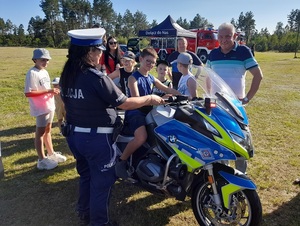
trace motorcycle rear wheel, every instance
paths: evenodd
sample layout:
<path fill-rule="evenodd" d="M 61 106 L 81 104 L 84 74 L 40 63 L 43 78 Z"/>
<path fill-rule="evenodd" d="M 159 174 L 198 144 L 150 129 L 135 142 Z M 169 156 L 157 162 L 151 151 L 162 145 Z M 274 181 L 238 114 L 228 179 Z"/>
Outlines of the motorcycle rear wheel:
<path fill-rule="evenodd" d="M 228 225 L 233 226 L 233 225 L 250 226 L 260 226 L 262 219 L 262 209 L 260 200 L 256 191 L 254 190 L 248 190 L 248 189 L 240 191 L 232 195 L 232 199 L 230 205 L 229 210 L 225 211 L 224 212 L 225 208 L 223 206 L 223 212 L 217 212 L 216 206 L 212 197 L 212 192 L 211 185 L 207 182 L 203 183 L 199 183 L 193 190 L 191 202 L 192 202 L 192 208 L 195 216 L 200 226 L 224 225 L 224 226 Z"/>

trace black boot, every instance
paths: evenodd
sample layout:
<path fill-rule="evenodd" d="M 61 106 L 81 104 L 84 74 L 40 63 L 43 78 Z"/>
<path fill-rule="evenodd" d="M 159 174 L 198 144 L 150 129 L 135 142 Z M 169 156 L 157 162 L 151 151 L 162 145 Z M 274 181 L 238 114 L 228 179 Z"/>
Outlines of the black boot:
<path fill-rule="evenodd" d="M 90 218 L 89 215 L 88 215 L 84 213 L 78 213 L 79 221 L 79 225 L 82 226 L 88 226 L 90 222 Z"/>

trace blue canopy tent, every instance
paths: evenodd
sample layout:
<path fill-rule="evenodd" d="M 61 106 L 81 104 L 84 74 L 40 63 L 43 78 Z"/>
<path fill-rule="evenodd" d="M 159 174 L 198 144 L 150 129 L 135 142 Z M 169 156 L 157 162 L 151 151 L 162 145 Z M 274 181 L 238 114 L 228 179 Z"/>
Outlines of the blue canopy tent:
<path fill-rule="evenodd" d="M 194 32 L 189 31 L 183 28 L 178 24 L 173 19 L 169 14 L 168 17 L 163 21 L 159 24 L 150 29 L 146 30 L 140 30 L 138 34 L 140 38 L 141 37 L 183 37 L 196 38 L 196 33 Z"/>
<path fill-rule="evenodd" d="M 177 42 L 177 37 L 184 37 L 190 39 L 196 39 L 196 33 L 190 31 L 183 28 L 177 23 L 174 20 L 169 14 L 168 17 L 163 21 L 159 24 L 155 26 L 150 29 L 144 30 L 140 30 L 138 34 L 139 37 L 146 37 L 151 38 L 151 45 L 155 48 L 159 55 L 160 59 L 166 59 L 170 53 L 176 49 L 177 47 L 175 43 Z M 196 40 L 195 43 L 196 45 Z"/>

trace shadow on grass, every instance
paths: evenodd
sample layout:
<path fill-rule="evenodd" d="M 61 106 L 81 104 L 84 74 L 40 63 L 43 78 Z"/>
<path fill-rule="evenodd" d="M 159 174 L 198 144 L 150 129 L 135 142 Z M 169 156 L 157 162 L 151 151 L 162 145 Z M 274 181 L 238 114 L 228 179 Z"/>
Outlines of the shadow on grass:
<path fill-rule="evenodd" d="M 124 182 L 122 183 L 116 183 L 112 192 L 111 205 L 112 218 L 118 222 L 120 226 L 139 226 L 144 225 L 161 226 L 169 224 L 170 218 L 186 210 L 191 208 L 191 203 L 187 201 L 183 202 L 177 201 L 172 200 L 171 204 L 161 203 L 166 200 L 166 197 L 156 195 L 146 192 L 146 194 L 140 195 L 139 192 L 146 191 L 139 187 L 129 183 Z M 193 216 L 191 220 L 194 224 L 196 222 Z M 190 223 L 185 225 L 191 225 Z M 137 197 L 132 197 L 136 195 Z"/>
<path fill-rule="evenodd" d="M 69 225 L 78 225 L 78 221 L 75 210 L 78 196 L 78 175 L 74 178 L 56 182 L 45 182 L 57 175 L 71 169 L 75 169 L 75 162 L 69 163 L 67 162 L 50 171 L 39 171 L 33 166 L 23 170 L 24 172 L 13 177 L 5 178 L 0 181 L 0 211 L 1 225 L 19 226 L 24 225 L 42 225 L 54 225 L 58 226 Z M 115 221 L 119 223 L 119 226 L 136 226 L 145 225 L 160 226 L 167 225 L 171 217 L 190 207 L 185 203 L 177 203 L 173 205 L 165 205 L 149 211 L 149 207 L 162 202 L 164 198 L 150 194 L 142 196 L 132 201 L 127 201 L 131 197 L 141 192 L 140 188 L 130 184 L 120 183 L 116 183 L 113 189 L 110 205 L 111 218 Z"/>
<path fill-rule="evenodd" d="M 17 127 L 5 130 L 2 130 L 1 133 L 1 137 L 4 136 L 13 136 L 29 133 L 35 132 L 35 125 L 33 126 L 31 126 Z"/>
<path fill-rule="evenodd" d="M 34 126 L 26 126 L 24 127 L 18 127 L 5 130 L 1 131 L 1 135 L 0 137 L 12 137 L 7 141 L 3 140 L 1 141 L 2 151 L 2 155 L 3 157 L 7 157 L 13 154 L 18 153 L 26 152 L 26 151 L 34 149 L 34 135 L 33 135 L 29 138 L 23 138 L 25 134 L 34 134 L 36 127 Z M 71 152 L 70 152 L 65 140 L 63 137 L 56 138 L 52 131 L 52 140 L 53 144 L 57 144 L 54 146 L 55 150 L 64 150 L 63 153 L 70 154 L 71 156 Z M 53 128 L 57 125 L 54 123 L 52 127 Z"/>
<path fill-rule="evenodd" d="M 276 226 L 299 226 L 300 224 L 300 193 L 298 193 L 295 197 L 288 202 L 284 203 L 276 210 L 271 213 L 267 214 L 263 216 L 263 226 L 271 226 L 269 225 Z M 299 186 L 297 185 L 290 185 L 293 186 Z"/>
<path fill-rule="evenodd" d="M 18 166 L 22 161 L 15 163 L 14 169 L 7 169 L 6 174 L 11 176 L 7 176 L 0 181 L 0 211 L 1 225 L 9 225 L 13 226 L 24 225 L 76 225 L 77 221 L 75 211 L 75 205 L 77 197 L 77 186 L 78 184 L 77 177 L 70 179 L 65 179 L 60 175 L 60 181 L 55 182 L 51 182 L 51 178 L 55 181 L 55 176 L 64 173 L 69 170 L 74 170 L 75 166 L 74 162 L 68 161 L 60 165 L 56 168 L 50 171 L 40 171 L 36 169 L 36 165 L 25 167 L 20 165 L 21 169 Z M 26 160 L 31 161 L 30 157 Z"/>
<path fill-rule="evenodd" d="M 61 164 L 55 169 L 48 171 L 40 171 L 36 169 L 37 156 L 34 150 L 34 139 L 32 135 L 29 139 L 26 134 L 35 133 L 35 126 L 24 126 L 1 131 L 1 137 L 9 137 L 8 141 L 2 141 L 2 155 L 5 160 L 11 160 L 10 156 L 18 154 L 25 153 L 26 154 L 15 158 L 15 160 L 6 165 L 4 160 L 5 172 L 5 177 L 0 182 L 0 213 L 1 225 L 19 226 L 24 225 L 42 225 L 77 225 L 78 221 L 75 211 L 75 208 L 78 196 L 78 176 L 75 169 L 75 162 L 64 138 L 57 136 L 53 136 L 53 143 L 56 150 L 67 150 L 69 159 L 65 163 Z M 159 204 L 166 199 L 152 194 L 138 195 L 143 189 L 131 184 L 117 182 L 113 189 L 110 206 L 111 218 L 119 223 L 120 226 L 130 226 L 147 225 L 160 226 L 168 224 L 170 218 L 175 215 L 190 208 L 190 202 L 175 202 L 171 204 Z M 139 196 L 135 200 L 127 202 L 135 195 Z M 158 208 L 149 208 L 154 205 L 160 205 Z M 28 151 L 32 151 L 27 156 Z M 67 174 L 66 178 L 62 177 Z"/>
<path fill-rule="evenodd" d="M 5 169 L 5 174 L 10 175 L 0 181 L 0 213 L 1 225 L 12 225 L 10 226 L 27 225 L 44 225 L 77 225 L 77 217 L 75 212 L 75 208 L 78 196 L 78 176 L 75 170 L 75 161 L 70 157 L 68 161 L 60 165 L 56 169 L 49 171 L 38 171 L 36 168 L 36 154 L 22 157 L 16 160 L 11 168 Z M 142 189 L 134 185 L 127 183 L 118 183 L 117 181 L 113 189 L 110 206 L 111 218 L 119 223 L 120 226 L 137 226 L 144 225 L 161 226 L 171 224 L 169 220 L 175 216 L 177 222 L 177 215 L 191 209 L 190 201 L 182 202 L 173 201 L 165 202 L 166 198 L 147 193 L 141 195 Z M 263 216 L 263 226 L 298 226 L 300 221 L 300 195 L 298 194 L 291 201 L 284 203 L 276 210 Z M 5 158 L 17 153 L 21 153 L 34 149 L 34 145 L 33 138 L 19 138 L 26 133 L 33 133 L 35 130 L 35 126 L 24 126 L 1 131 L 1 136 L 11 136 L 8 142 L 2 141 L 3 155 Z M 59 136 L 54 136 L 53 141 L 56 150 L 65 150 L 71 155 L 66 143 L 65 139 Z M 197 225 L 196 221 L 192 215 L 178 219 L 182 225 Z M 47 182 L 49 178 L 54 178 L 57 176 L 61 181 L 53 182 Z M 70 171 L 65 178 L 60 175 Z"/>
<path fill-rule="evenodd" d="M 25 151 L 30 148 L 34 147 L 34 142 L 33 138 L 20 138 L 22 135 L 31 133 L 35 132 L 35 126 L 27 126 L 23 127 L 17 127 L 1 131 L 1 135 L 0 137 L 2 137 L 1 143 L 2 151 L 2 156 L 5 157 L 9 156 L 16 152 Z M 9 137 L 8 140 L 10 141 L 5 141 L 4 137 Z"/>

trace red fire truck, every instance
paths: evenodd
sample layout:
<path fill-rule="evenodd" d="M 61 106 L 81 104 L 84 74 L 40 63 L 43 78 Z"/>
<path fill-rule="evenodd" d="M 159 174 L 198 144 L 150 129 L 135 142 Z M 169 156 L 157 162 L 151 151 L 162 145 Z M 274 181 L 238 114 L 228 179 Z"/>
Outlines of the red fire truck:
<path fill-rule="evenodd" d="M 217 31 L 213 30 L 195 29 L 194 29 L 190 31 L 192 31 L 197 33 L 196 39 L 192 38 L 186 38 L 188 42 L 187 50 L 188 48 L 188 50 L 196 53 L 199 57 L 203 63 L 205 63 L 208 55 L 211 50 L 219 46 L 219 43 L 217 39 Z M 175 51 L 176 45 L 176 38 L 151 38 L 151 42 L 150 44 L 157 52 L 160 58 L 161 59 L 165 59 L 169 56 L 168 55 Z"/>
<path fill-rule="evenodd" d="M 194 51 L 203 63 L 206 63 L 209 52 L 215 48 L 219 47 L 219 43 L 217 37 L 217 32 L 216 30 L 208 29 L 192 29 L 191 31 L 192 31 L 197 33 L 197 39 L 196 37 L 197 43 L 197 44 Z"/>

